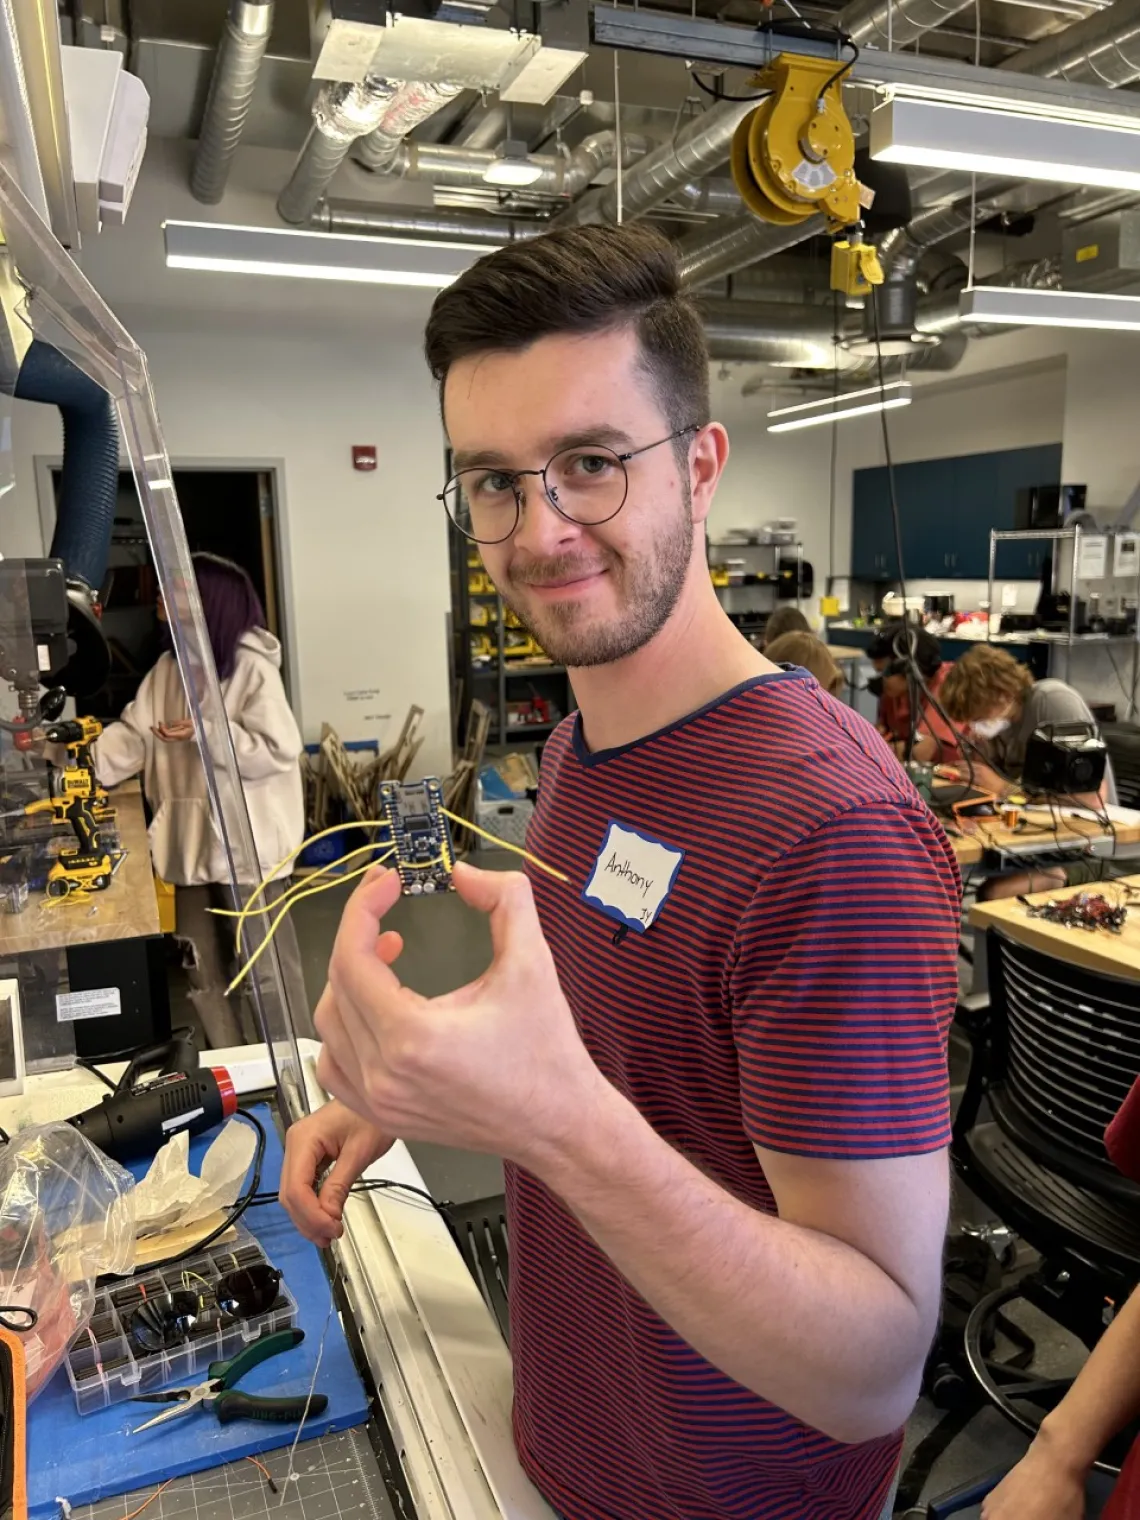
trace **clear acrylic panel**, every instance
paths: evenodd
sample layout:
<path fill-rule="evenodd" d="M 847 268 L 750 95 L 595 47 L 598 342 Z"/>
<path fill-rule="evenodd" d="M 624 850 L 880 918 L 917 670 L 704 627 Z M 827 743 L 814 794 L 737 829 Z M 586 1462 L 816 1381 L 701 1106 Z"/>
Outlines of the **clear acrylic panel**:
<path fill-rule="evenodd" d="M 163 435 L 144 354 L 29 203 L 10 174 L 0 164 L 0 232 L 13 255 L 23 298 L 19 314 L 35 336 L 54 345 L 109 393 L 116 404 L 127 454 L 137 487 L 176 655 L 198 738 L 212 810 L 223 842 L 232 887 L 246 896 L 262 876 Z M 248 979 L 260 1028 L 271 1055 L 279 1097 L 293 1115 L 308 1108 L 292 1010 L 304 1007 L 305 991 L 299 976 L 300 956 L 278 954 L 278 943 L 295 932 L 287 916 Z M 250 955 L 261 947 L 272 918 L 258 914 L 246 920 L 244 951 Z M 12 476 L 9 428 L 7 456 L 0 436 L 0 499 Z"/>

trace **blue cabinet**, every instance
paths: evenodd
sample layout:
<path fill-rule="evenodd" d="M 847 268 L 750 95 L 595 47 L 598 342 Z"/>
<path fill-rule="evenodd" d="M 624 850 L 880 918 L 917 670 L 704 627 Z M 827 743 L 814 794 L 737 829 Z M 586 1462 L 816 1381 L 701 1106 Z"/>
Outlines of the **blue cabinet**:
<path fill-rule="evenodd" d="M 895 482 L 907 579 L 985 579 L 988 574 L 990 529 L 1012 529 L 1018 491 L 1028 486 L 1060 482 L 1061 444 L 907 463 L 895 467 Z M 852 576 L 857 579 L 888 582 L 899 577 L 886 466 L 854 471 Z M 1050 547 L 1046 540 L 1030 544 L 1012 544 L 999 548 L 996 573 L 1003 578 L 1036 579 Z"/>

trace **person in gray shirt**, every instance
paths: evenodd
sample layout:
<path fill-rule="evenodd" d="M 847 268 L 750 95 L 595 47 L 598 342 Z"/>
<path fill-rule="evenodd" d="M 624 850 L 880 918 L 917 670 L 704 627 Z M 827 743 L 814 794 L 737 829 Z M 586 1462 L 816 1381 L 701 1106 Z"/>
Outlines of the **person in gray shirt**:
<path fill-rule="evenodd" d="M 1020 780 L 1028 743 L 1039 726 L 1081 723 L 1096 724 L 1088 704 L 1080 693 L 1063 681 L 1049 677 L 1036 682 L 1028 668 L 1004 650 L 988 644 L 980 644 L 963 655 L 947 675 L 939 696 L 948 716 L 966 728 L 979 748 L 993 760 L 994 769 L 978 765 L 977 785 L 1002 795 Z M 1109 764 L 1099 796 L 1088 798 L 1089 806 L 1117 802 L 1115 783 Z"/>

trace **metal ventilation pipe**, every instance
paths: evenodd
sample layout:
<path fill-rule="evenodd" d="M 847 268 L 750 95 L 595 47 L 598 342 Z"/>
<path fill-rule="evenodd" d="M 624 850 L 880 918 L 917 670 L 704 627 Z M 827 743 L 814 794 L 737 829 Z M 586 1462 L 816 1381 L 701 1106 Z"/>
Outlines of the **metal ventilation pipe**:
<path fill-rule="evenodd" d="M 689 121 L 673 139 L 642 158 L 623 176 L 621 194 L 623 218 L 633 220 L 667 199 L 681 186 L 690 181 L 703 179 L 728 159 L 736 126 L 755 107 L 753 102 L 725 102 Z M 618 191 L 616 185 L 610 185 L 583 196 L 561 215 L 559 225 L 617 222 Z"/>
<path fill-rule="evenodd" d="M 503 139 L 510 136 L 508 108 L 500 103 L 487 108 L 481 115 L 477 113 L 476 118 L 470 126 L 465 126 L 457 139 L 457 146 L 481 149 L 493 148 Z"/>
<path fill-rule="evenodd" d="M 830 370 L 838 354 L 841 369 L 850 367 L 851 357 L 835 346 L 832 315 L 826 308 L 702 298 L 699 305 L 713 359 L 731 359 Z"/>
<path fill-rule="evenodd" d="M 462 86 L 450 83 L 435 84 L 410 80 L 397 88 L 381 118 L 357 145 L 355 157 L 373 172 L 387 172 L 396 157 L 405 138 L 418 125 L 429 118 L 461 92 Z"/>
<path fill-rule="evenodd" d="M 722 215 L 737 216 L 743 208 L 740 194 L 731 178 L 721 177 L 678 185 L 669 197 L 669 202 L 689 212 L 718 216 Z"/>
<path fill-rule="evenodd" d="M 901 49 L 923 34 L 945 23 L 971 4 L 973 0 L 849 0 L 835 19 L 835 24 L 861 46 Z"/>
<path fill-rule="evenodd" d="M 383 79 L 368 79 L 360 83 L 333 82 L 322 85 L 313 107 L 313 125 L 288 181 L 277 200 L 277 210 L 284 221 L 300 226 L 309 219 L 352 145 L 358 137 L 376 127 L 396 93 L 397 85 Z"/>
<path fill-rule="evenodd" d="M 1000 66 L 1013 72 L 1037 74 L 1046 77 L 1062 77 L 1073 82 L 1118 88 L 1132 83 L 1140 77 L 1140 0 L 1115 0 L 1110 6 L 1033 45 Z"/>
<path fill-rule="evenodd" d="M 486 171 L 497 157 L 492 151 L 403 141 L 397 144 L 395 153 L 386 159 L 384 172 L 395 178 L 424 179 L 438 185 L 453 187 L 484 187 Z M 580 195 L 601 172 L 613 165 L 617 147 L 617 136 L 613 130 L 603 130 L 585 139 L 566 157 L 554 155 L 531 155 L 530 162 L 541 170 L 540 176 L 525 188 L 528 194 L 559 196 L 572 199 Z M 648 147 L 648 140 L 640 136 L 622 134 L 622 163 L 630 164 L 643 157 Z M 359 147 L 355 156 L 372 167 Z"/>
<path fill-rule="evenodd" d="M 748 213 L 725 226 L 719 224 L 683 240 L 679 247 L 681 281 L 690 290 L 724 276 L 764 258 L 791 248 L 825 230 L 825 219 L 817 214 L 791 227 L 766 223 Z"/>
<path fill-rule="evenodd" d="M 191 193 L 202 203 L 217 204 L 222 198 L 252 100 L 262 59 L 268 44 L 274 16 L 274 0 L 232 0 L 217 51 L 190 178 Z"/>
<path fill-rule="evenodd" d="M 498 246 L 537 236 L 546 230 L 546 223 L 443 210 L 381 206 L 325 200 L 313 215 L 309 225 L 321 231 L 362 235 L 408 237 Z"/>

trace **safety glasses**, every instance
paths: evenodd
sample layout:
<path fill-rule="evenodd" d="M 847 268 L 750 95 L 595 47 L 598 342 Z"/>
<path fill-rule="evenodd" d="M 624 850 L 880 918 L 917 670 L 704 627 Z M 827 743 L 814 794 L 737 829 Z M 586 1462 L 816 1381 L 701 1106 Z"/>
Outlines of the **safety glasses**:
<path fill-rule="evenodd" d="M 184 1289 L 149 1297 L 133 1311 L 130 1321 L 130 1335 L 136 1346 L 145 1353 L 154 1354 L 190 1339 L 197 1333 L 214 1328 L 219 1321 L 223 1324 L 268 1313 L 277 1302 L 282 1278 L 280 1271 L 265 1263 L 227 1273 L 212 1284 L 200 1278 L 202 1292 L 187 1285 L 194 1274 L 183 1274 Z"/>

